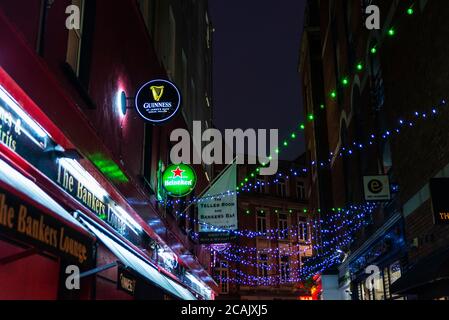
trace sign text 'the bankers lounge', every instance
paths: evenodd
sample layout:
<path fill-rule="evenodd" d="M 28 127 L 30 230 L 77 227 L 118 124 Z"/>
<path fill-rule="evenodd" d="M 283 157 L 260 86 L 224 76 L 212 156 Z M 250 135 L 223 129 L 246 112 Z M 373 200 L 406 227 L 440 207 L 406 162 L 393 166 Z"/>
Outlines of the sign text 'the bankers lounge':
<path fill-rule="evenodd" d="M 105 203 L 97 197 L 83 185 L 80 181 L 76 180 L 74 176 L 65 168 L 59 163 L 58 170 L 57 183 L 65 190 L 73 196 L 99 216 L 105 216 L 107 207 Z"/>

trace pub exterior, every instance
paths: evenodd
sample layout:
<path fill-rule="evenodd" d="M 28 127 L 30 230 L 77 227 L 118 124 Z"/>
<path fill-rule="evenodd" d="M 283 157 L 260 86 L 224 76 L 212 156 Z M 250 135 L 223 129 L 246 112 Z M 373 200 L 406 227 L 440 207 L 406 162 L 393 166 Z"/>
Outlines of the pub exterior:
<path fill-rule="evenodd" d="M 132 109 L 130 99 L 142 83 L 153 78 L 168 78 L 167 73 L 156 55 L 139 2 L 122 1 L 111 7 L 105 1 L 3 1 L 0 7 L 0 41 L 2 45 L 0 57 L 0 299 L 156 299 L 208 300 L 214 298 L 217 283 L 209 276 L 207 251 L 189 238 L 186 220 L 183 225 L 162 206 L 158 177 L 162 168 L 168 165 L 168 136 L 171 129 L 187 126 L 181 113 L 165 126 L 156 127 L 145 123 Z M 71 4 L 81 5 L 83 21 L 81 31 L 77 33 L 65 28 L 66 8 Z M 208 184 L 202 165 L 196 167 L 199 191 Z M 79 272 L 79 289 L 70 285 L 70 276 L 74 271 Z M 120 19 L 122 28 L 109 22 Z"/>

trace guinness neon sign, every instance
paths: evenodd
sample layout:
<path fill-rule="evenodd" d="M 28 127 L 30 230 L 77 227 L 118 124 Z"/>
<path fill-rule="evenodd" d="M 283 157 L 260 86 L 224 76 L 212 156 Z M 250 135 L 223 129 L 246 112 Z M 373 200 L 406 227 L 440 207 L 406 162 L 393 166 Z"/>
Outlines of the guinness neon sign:
<path fill-rule="evenodd" d="M 160 124 L 168 121 L 176 115 L 180 108 L 181 104 L 181 95 L 179 90 L 171 81 L 158 79 L 159 80 L 153 80 L 143 85 L 139 90 L 135 98 L 135 107 L 140 116 L 145 120 L 151 123 Z"/>

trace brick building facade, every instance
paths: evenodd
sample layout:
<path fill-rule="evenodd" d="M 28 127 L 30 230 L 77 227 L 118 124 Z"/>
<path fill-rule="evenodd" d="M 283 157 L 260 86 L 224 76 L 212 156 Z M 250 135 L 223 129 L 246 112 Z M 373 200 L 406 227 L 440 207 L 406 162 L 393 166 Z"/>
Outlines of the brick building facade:
<path fill-rule="evenodd" d="M 221 289 L 219 299 L 266 300 L 296 300 L 303 296 L 311 296 L 311 288 L 304 288 L 298 280 L 300 269 L 305 259 L 313 255 L 311 243 L 313 231 L 309 224 L 311 216 L 307 209 L 308 185 L 307 173 L 303 171 L 304 167 L 303 158 L 297 162 L 281 162 L 275 184 L 272 176 L 265 177 L 261 176 L 255 177 L 248 182 L 249 191 L 241 192 L 238 196 L 238 220 L 239 230 L 249 230 L 255 233 L 259 232 L 265 236 L 252 237 L 238 236 L 236 240 L 225 246 L 222 252 L 219 245 L 212 261 L 215 273 L 215 278 Z M 254 168 L 248 165 L 238 165 L 238 181 L 242 181 Z"/>
<path fill-rule="evenodd" d="M 317 120 L 309 124 L 306 132 L 308 153 L 311 163 L 316 163 L 312 180 L 312 203 L 322 210 L 324 225 L 332 213 L 326 215 L 327 209 L 366 203 L 363 177 L 381 175 L 389 177 L 391 199 L 378 204 L 374 213 L 367 216 L 363 227 L 350 233 L 352 244 L 343 248 L 344 256 L 337 269 L 328 270 L 329 284 L 323 283 L 323 297 L 330 299 L 352 299 L 435 298 L 447 296 L 447 286 L 438 281 L 438 292 L 428 285 L 447 271 L 444 267 L 444 259 L 435 258 L 448 247 L 446 227 L 434 225 L 430 204 L 429 179 L 436 177 L 446 177 L 448 158 L 446 146 L 449 140 L 443 126 L 449 116 L 441 103 L 447 91 L 447 84 L 441 80 L 447 73 L 448 64 L 443 61 L 447 46 L 443 40 L 447 34 L 448 4 L 436 1 L 405 1 L 401 2 L 355 1 L 309 1 L 301 57 L 301 66 L 306 114 L 314 114 Z M 366 16 L 365 10 L 368 5 L 378 5 L 381 15 L 381 30 L 368 30 L 365 25 Z M 365 283 L 368 275 L 365 270 L 371 265 L 377 266 L 380 271 L 379 283 L 372 289 Z M 426 267 L 437 271 L 423 278 L 415 276 Z M 443 260 L 438 266 L 435 260 Z M 325 197 L 326 191 L 332 194 Z"/>

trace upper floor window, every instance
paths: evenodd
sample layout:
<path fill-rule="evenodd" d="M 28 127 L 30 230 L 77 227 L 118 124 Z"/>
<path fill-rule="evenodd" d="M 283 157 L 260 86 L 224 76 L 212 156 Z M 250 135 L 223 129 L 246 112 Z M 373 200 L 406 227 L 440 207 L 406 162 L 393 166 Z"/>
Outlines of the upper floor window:
<path fill-rule="evenodd" d="M 164 63 L 167 69 L 167 73 L 173 78 L 175 77 L 176 73 L 176 21 L 174 13 L 173 15 L 173 10 L 170 5 L 169 12 L 169 33 L 166 39 L 168 41 L 164 57 L 165 59 Z"/>
<path fill-rule="evenodd" d="M 266 185 L 265 178 L 261 177 L 257 177 L 255 183 L 255 191 L 259 193 L 266 193 Z"/>
<path fill-rule="evenodd" d="M 68 43 L 66 57 L 66 61 L 70 66 L 77 76 L 79 76 L 81 55 L 81 50 L 83 31 L 84 9 L 84 0 L 72 0 L 72 5 L 77 6 L 80 11 L 80 29 L 69 29 L 68 36 Z"/>
<path fill-rule="evenodd" d="M 156 18 L 156 6 L 157 2 L 152 0 L 139 0 L 140 8 L 141 12 L 147 28 L 149 32 L 153 37 L 154 34 Z"/>
<path fill-rule="evenodd" d="M 215 270 L 216 278 L 218 281 L 219 286 L 221 295 L 222 294 L 228 294 L 229 292 L 229 280 L 228 282 L 229 276 L 229 271 L 228 262 L 226 261 L 220 261 L 217 268 Z"/>
<path fill-rule="evenodd" d="M 304 220 L 300 220 L 298 224 L 298 236 L 301 241 L 305 241 L 306 242 L 310 241 L 310 236 L 309 227 L 308 223 Z"/>
<path fill-rule="evenodd" d="M 257 231 L 261 233 L 266 233 L 267 229 L 267 218 L 266 214 L 264 210 L 258 210 L 257 213 Z"/>
<path fill-rule="evenodd" d="M 305 183 L 302 181 L 298 181 L 296 185 L 298 187 L 296 188 L 297 194 L 297 198 L 300 200 L 305 200 L 306 198 L 306 194 Z"/>
<path fill-rule="evenodd" d="M 284 178 L 280 178 L 278 179 L 277 188 L 277 194 L 281 197 L 286 197 L 287 195 L 287 193 L 286 182 Z"/>
<path fill-rule="evenodd" d="M 205 15 L 206 25 L 206 44 L 208 49 L 211 48 L 212 38 L 212 33 L 213 31 L 210 22 L 209 17 L 207 11 Z"/>
<path fill-rule="evenodd" d="M 257 274 L 259 278 L 263 277 L 264 278 L 268 277 L 268 255 L 266 254 L 259 254 L 258 257 L 258 263 Z"/>
<path fill-rule="evenodd" d="M 280 278 L 281 282 L 285 283 L 290 281 L 290 270 L 289 257 L 287 256 L 282 256 L 280 259 Z"/>
<path fill-rule="evenodd" d="M 288 239 L 288 218 L 287 214 L 279 214 L 278 217 L 278 228 L 279 238 L 282 239 Z"/>

